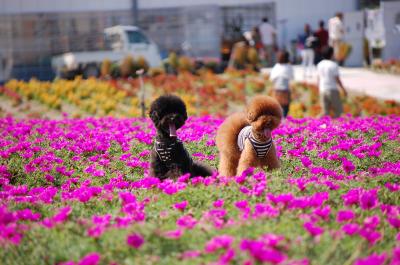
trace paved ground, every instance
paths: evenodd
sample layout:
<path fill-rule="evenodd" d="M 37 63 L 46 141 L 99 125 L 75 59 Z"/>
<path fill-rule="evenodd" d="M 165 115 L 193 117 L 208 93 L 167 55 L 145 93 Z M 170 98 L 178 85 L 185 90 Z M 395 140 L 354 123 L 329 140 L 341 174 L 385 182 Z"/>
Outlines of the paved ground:
<path fill-rule="evenodd" d="M 386 100 L 391 99 L 400 102 L 400 76 L 393 75 L 387 74 L 376 73 L 371 71 L 364 68 L 340 68 L 340 73 L 343 83 L 345 87 L 349 93 L 366 94 L 378 98 Z M 304 81 L 303 72 L 301 66 L 294 66 L 295 74 L 295 81 Z M 312 82 L 316 82 L 316 73 L 312 77 L 308 77 L 305 81 Z M 265 71 L 270 71 L 270 69 L 265 69 Z"/>

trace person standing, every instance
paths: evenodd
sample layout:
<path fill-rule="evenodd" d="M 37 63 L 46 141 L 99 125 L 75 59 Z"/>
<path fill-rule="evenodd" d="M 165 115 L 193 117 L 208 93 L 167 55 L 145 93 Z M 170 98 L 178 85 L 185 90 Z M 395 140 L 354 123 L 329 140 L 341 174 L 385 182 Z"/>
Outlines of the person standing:
<path fill-rule="evenodd" d="M 265 53 L 265 57 L 268 66 L 272 66 L 273 65 L 275 61 L 275 56 L 276 38 L 276 30 L 269 22 L 268 17 L 263 17 L 262 22 L 259 26 L 259 32 L 264 49 Z"/>
<path fill-rule="evenodd" d="M 271 71 L 270 75 L 270 79 L 274 84 L 274 96 L 280 104 L 283 110 L 284 118 L 288 115 L 290 103 L 290 81 L 294 79 L 293 69 L 290 63 L 289 57 L 289 53 L 286 51 L 279 51 L 277 57 L 278 63 L 274 65 Z"/>
<path fill-rule="evenodd" d="M 323 20 L 322 19 L 319 23 L 319 28 L 315 33 L 315 35 L 318 39 L 318 44 L 316 50 L 316 60 L 318 64 L 322 59 L 322 50 L 326 47 L 328 46 L 329 37 L 329 33 L 328 32 L 324 27 L 325 24 Z"/>
<path fill-rule="evenodd" d="M 303 74 L 303 79 L 305 79 L 309 76 L 312 76 L 314 68 L 314 59 L 315 55 L 314 50 L 316 43 L 317 38 L 313 35 L 309 24 L 305 24 L 304 28 L 304 32 L 303 34 L 299 36 L 298 42 L 298 46 L 301 51 L 300 52 L 302 58 Z"/>
<path fill-rule="evenodd" d="M 334 52 L 333 48 L 328 46 L 323 49 L 322 54 L 324 59 L 317 65 L 318 77 L 318 82 L 322 111 L 323 111 L 322 115 L 325 116 L 330 115 L 330 111 L 333 110 L 334 114 L 334 119 L 338 117 L 342 114 L 343 110 L 343 106 L 341 100 L 338 88 L 339 87 L 344 96 L 347 96 L 347 92 L 343 85 L 339 76 L 339 67 L 337 63 L 332 60 Z"/>
<path fill-rule="evenodd" d="M 228 67 L 233 68 L 240 69 L 244 69 L 246 65 L 248 50 L 250 45 L 248 39 L 243 35 L 240 40 L 233 45 L 232 50 L 228 64 Z"/>
<path fill-rule="evenodd" d="M 334 58 L 339 61 L 338 62 L 341 66 L 343 63 L 342 59 L 338 60 L 339 58 L 340 47 L 343 41 L 344 37 L 344 29 L 343 18 L 343 14 L 339 12 L 333 18 L 329 19 L 328 25 L 329 37 L 329 45 L 333 47 L 334 51 Z"/>
<path fill-rule="evenodd" d="M 257 26 L 252 29 L 252 37 L 254 41 L 254 46 L 257 51 L 258 55 L 260 60 L 264 58 L 264 54 L 263 45 L 261 38 L 260 31 L 259 33 L 259 29 Z"/>

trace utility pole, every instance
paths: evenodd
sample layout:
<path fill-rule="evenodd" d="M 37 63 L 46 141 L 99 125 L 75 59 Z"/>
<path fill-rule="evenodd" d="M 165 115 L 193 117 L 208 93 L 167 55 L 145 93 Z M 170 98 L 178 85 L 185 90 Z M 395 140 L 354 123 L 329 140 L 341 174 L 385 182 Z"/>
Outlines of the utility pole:
<path fill-rule="evenodd" d="M 133 24 L 134 26 L 138 26 L 139 22 L 138 13 L 138 0 L 132 0 L 132 12 Z"/>
<path fill-rule="evenodd" d="M 145 88 L 143 78 L 144 70 L 142 69 L 140 69 L 136 71 L 137 76 L 138 75 L 140 87 L 141 95 L 141 99 L 140 106 L 141 108 L 142 118 L 145 118 L 146 116 L 145 96 Z"/>

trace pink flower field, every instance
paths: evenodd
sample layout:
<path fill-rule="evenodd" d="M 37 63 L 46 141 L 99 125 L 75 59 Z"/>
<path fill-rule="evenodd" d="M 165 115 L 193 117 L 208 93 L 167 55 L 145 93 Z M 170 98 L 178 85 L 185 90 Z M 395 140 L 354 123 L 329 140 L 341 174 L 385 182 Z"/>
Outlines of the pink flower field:
<path fill-rule="evenodd" d="M 278 149 L 282 165 L 281 169 L 271 172 L 250 169 L 240 176 L 228 178 L 216 174 L 207 178 L 190 178 L 184 175 L 178 179 L 161 182 L 149 175 L 149 156 L 155 130 L 149 120 L 135 119 L 100 118 L 49 120 L 18 120 L 10 118 L 0 118 L 0 264 L 221 264 L 279 264 L 292 265 L 321 264 L 392 265 L 400 263 L 400 116 L 377 116 L 360 118 L 346 117 L 335 120 L 329 118 L 313 119 L 289 119 L 275 131 L 273 137 Z M 191 118 L 177 134 L 194 157 L 215 168 L 219 162 L 214 135 L 222 119 L 209 116 Z"/>

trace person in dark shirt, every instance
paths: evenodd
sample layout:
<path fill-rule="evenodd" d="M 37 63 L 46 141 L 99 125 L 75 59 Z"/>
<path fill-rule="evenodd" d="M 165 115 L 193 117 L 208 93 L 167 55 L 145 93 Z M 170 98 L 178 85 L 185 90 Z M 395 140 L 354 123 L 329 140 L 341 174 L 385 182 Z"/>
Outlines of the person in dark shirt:
<path fill-rule="evenodd" d="M 315 32 L 315 36 L 318 38 L 318 45 L 316 48 L 316 64 L 320 62 L 322 59 L 322 50 L 326 47 L 328 46 L 329 36 L 329 35 L 328 31 L 324 28 L 325 24 L 323 20 L 322 19 L 319 23 L 319 29 Z"/>

